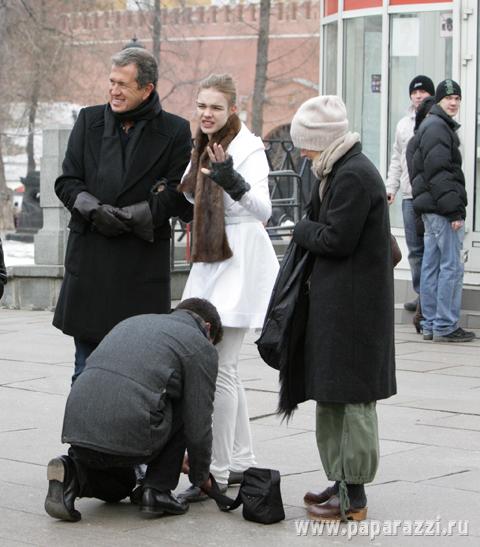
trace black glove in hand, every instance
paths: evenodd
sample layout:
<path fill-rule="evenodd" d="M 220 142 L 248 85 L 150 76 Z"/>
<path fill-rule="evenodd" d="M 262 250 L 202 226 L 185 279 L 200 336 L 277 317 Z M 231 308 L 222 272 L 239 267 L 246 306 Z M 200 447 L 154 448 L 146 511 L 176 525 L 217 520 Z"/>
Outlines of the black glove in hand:
<path fill-rule="evenodd" d="M 250 186 L 238 172 L 233 169 L 233 160 L 231 156 L 227 156 L 224 162 L 211 162 L 211 167 L 209 176 L 214 182 L 220 186 L 229 194 L 232 199 L 236 201 L 240 200 L 247 191 L 250 190 Z"/>
<path fill-rule="evenodd" d="M 85 191 L 84 192 L 80 192 L 77 196 L 72 209 L 76 209 L 87 221 L 90 221 L 92 213 L 101 205 L 99 200 L 91 194 Z"/>
<path fill-rule="evenodd" d="M 93 210 L 90 216 L 93 224 L 97 231 L 106 237 L 115 237 L 131 231 L 131 228 L 126 223 L 131 217 L 131 215 L 127 213 L 123 213 L 120 209 L 108 204 L 104 204 Z"/>
<path fill-rule="evenodd" d="M 150 207 L 147 201 L 143 201 L 117 210 L 116 215 L 123 215 L 126 225 L 132 230 L 133 234 L 140 238 L 150 242 L 154 242 L 153 227 L 153 220 Z"/>

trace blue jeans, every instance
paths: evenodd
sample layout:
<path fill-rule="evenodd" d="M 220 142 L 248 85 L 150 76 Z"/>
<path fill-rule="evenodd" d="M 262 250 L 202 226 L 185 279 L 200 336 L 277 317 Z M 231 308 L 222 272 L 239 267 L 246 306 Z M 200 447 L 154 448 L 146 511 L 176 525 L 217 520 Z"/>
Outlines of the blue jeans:
<path fill-rule="evenodd" d="M 421 279 L 421 300 L 424 319 L 422 324 L 424 332 L 431 333 L 435 335 L 447 335 L 457 329 L 460 315 L 464 269 L 462 253 L 464 234 L 464 226 L 457 231 L 452 230 L 450 221 L 445 217 L 434 214 L 422 214 L 425 226 L 424 243 L 425 247 L 422 266 Z"/>
<path fill-rule="evenodd" d="M 424 240 L 423 236 L 418 236 L 416 228 L 416 216 L 413 207 L 413 199 L 402 199 L 402 209 L 406 242 L 408 249 L 408 258 L 411 270 L 412 282 L 415 293 L 420 294 L 420 283 L 422 262 L 424 251 Z"/>
<path fill-rule="evenodd" d="M 86 360 L 89 356 L 96 348 L 98 345 L 98 343 L 81 340 L 77 338 L 74 338 L 75 350 L 75 365 L 74 374 L 72 377 L 72 385 L 83 370 L 85 368 Z"/>

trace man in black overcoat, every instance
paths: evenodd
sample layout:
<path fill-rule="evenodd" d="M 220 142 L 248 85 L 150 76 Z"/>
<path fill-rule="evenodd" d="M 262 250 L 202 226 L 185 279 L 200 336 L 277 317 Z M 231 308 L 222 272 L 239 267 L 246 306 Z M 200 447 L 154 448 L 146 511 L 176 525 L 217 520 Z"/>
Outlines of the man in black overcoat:
<path fill-rule="evenodd" d="M 45 503 L 46 512 L 54 518 L 72 522 L 80 520 L 81 516 L 74 506 L 76 497 L 93 497 L 109 502 L 117 502 L 130 495 L 132 502 L 139 504 L 142 515 L 185 514 L 189 504 L 172 494 L 178 483 L 181 470 L 187 473 L 192 484 L 205 489 L 210 488 L 209 471 L 211 457 L 213 404 L 218 366 L 218 354 L 214 347 L 221 339 L 223 331 L 217 309 L 204 299 L 192 298 L 181 302 L 171 314 L 145 314 L 126 319 L 113 328 L 88 359 L 85 370 L 74 384 L 66 404 L 61 441 L 71 445 L 68 454 L 52 459 L 47 468 L 49 488 Z M 143 483 L 136 487 L 135 464 L 148 463 Z M 186 448 L 188 453 L 188 462 L 183 463 Z"/>
<path fill-rule="evenodd" d="M 127 48 L 113 56 L 109 82 L 109 103 L 82 109 L 71 133 L 61 175 L 55 182 L 56 194 L 71 213 L 70 230 L 65 260 L 65 275 L 52 324 L 74 338 L 76 351 L 74 381 L 84 368 L 86 359 L 112 327 L 127 317 L 148 313 L 164 313 L 170 311 L 170 217 L 177 215 L 188 221 L 192 207 L 176 188 L 189 160 L 191 145 L 191 133 L 188 121 L 162 110 L 156 90 L 158 71 L 156 61 L 150 53 L 140 48 Z"/>

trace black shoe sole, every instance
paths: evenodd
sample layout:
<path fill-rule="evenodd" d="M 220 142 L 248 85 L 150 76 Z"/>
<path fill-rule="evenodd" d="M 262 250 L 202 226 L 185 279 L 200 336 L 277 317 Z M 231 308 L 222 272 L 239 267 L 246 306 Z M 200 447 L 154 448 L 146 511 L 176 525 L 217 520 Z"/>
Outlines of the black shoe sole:
<path fill-rule="evenodd" d="M 453 338 L 441 337 L 437 337 L 433 336 L 433 342 L 440 343 L 465 343 L 473 341 L 476 337 L 462 338 Z"/>
<path fill-rule="evenodd" d="M 81 519 L 81 515 L 77 510 L 69 511 L 64 502 L 64 492 L 65 470 L 63 462 L 60 458 L 55 458 L 50 461 L 47 468 L 47 478 L 49 481 L 49 487 L 44 506 L 48 515 L 54 518 L 70 522 L 77 522 Z"/>
<path fill-rule="evenodd" d="M 188 507 L 184 510 L 173 510 L 172 508 L 166 509 L 159 506 L 140 506 L 140 512 L 145 516 L 151 516 L 174 515 L 183 515 L 188 511 Z"/>

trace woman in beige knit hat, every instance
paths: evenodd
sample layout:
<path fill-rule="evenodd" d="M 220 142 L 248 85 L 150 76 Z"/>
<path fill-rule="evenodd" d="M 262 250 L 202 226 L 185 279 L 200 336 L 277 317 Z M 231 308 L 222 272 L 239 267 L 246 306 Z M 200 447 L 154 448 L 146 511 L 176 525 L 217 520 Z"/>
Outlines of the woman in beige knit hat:
<path fill-rule="evenodd" d="M 296 403 L 311 399 L 317 401 L 316 420 L 317 443 L 325 474 L 334 484 L 320 492 L 310 491 L 304 497 L 310 518 L 318 520 L 345 519 L 363 520 L 367 514 L 367 501 L 363 484 L 373 481 L 379 461 L 376 401 L 396 394 L 393 317 L 393 281 L 388 208 L 384 184 L 376 168 L 362 152 L 359 134 L 348 131 L 348 123 L 345 105 L 338 96 L 320 96 L 308 100 L 300 106 L 292 121 L 291 134 L 294 145 L 301 149 L 301 154 L 311 159 L 313 172 L 318 179 L 313 188 L 308 216 L 295 225 L 293 239 L 297 244 L 310 252 L 314 259 L 310 282 L 308 319 L 305 334 L 303 363 L 296 363 L 295 375 L 303 394 Z"/>

